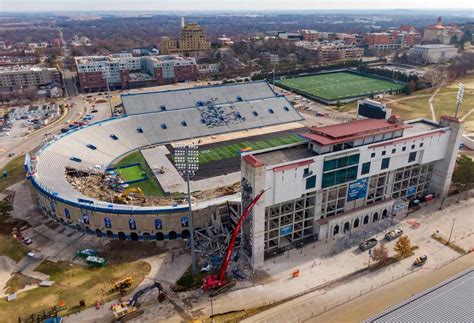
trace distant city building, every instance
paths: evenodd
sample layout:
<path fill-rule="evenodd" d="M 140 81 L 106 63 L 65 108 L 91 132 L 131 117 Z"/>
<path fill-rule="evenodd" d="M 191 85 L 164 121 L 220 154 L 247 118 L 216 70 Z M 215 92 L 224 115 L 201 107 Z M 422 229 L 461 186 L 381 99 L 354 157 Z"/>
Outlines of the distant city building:
<path fill-rule="evenodd" d="M 364 53 L 364 49 L 352 45 L 348 45 L 341 43 L 332 43 L 334 44 L 323 45 L 319 46 L 317 50 L 318 50 L 319 60 L 321 63 L 334 61 L 345 60 L 357 60 L 362 58 Z"/>
<path fill-rule="evenodd" d="M 72 45 L 75 46 L 88 46 L 92 45 L 92 44 L 89 38 L 82 36 L 80 37 L 76 35 L 77 36 L 74 36 L 71 42 Z"/>
<path fill-rule="evenodd" d="M 286 32 L 278 32 L 277 37 L 279 38 L 277 39 L 288 40 L 296 41 L 303 40 L 303 35 L 302 35 L 298 33 Z"/>
<path fill-rule="evenodd" d="M 132 54 L 135 56 L 146 56 L 159 55 L 160 53 L 158 49 L 154 47 L 147 47 L 143 48 L 136 48 L 132 49 Z"/>
<path fill-rule="evenodd" d="M 303 40 L 311 42 L 318 41 L 320 37 L 320 33 L 318 31 L 314 30 L 313 30 L 303 29 L 305 30 L 300 30 L 299 33 L 303 36 Z"/>
<path fill-rule="evenodd" d="M 365 35 L 364 40 L 364 45 L 366 48 L 374 50 L 378 52 L 390 51 L 409 48 L 413 46 L 416 42 L 417 38 L 417 32 L 410 32 L 395 30 L 387 32 L 373 33 L 369 33 Z"/>
<path fill-rule="evenodd" d="M 34 56 L 0 56 L 0 66 L 24 65 L 32 65 L 36 63 L 37 58 Z"/>
<path fill-rule="evenodd" d="M 458 50 L 454 45 L 432 44 L 427 45 L 418 45 L 413 47 L 409 52 L 409 61 L 417 63 L 430 63 L 434 64 L 447 62 L 458 55 Z"/>
<path fill-rule="evenodd" d="M 220 64 L 216 63 L 201 63 L 203 64 L 198 64 L 198 69 L 200 74 L 216 74 L 220 72 Z"/>
<path fill-rule="evenodd" d="M 204 28 L 200 26 L 193 22 L 188 24 L 184 25 L 184 20 L 185 19 L 181 18 L 181 25 L 180 38 L 179 40 L 173 39 L 169 37 L 161 37 L 160 47 L 162 54 L 190 54 L 195 53 L 206 50 L 210 48 L 210 42 L 206 40 L 206 36 L 204 30 Z"/>
<path fill-rule="evenodd" d="M 47 85 L 56 82 L 62 84 L 61 74 L 59 70 L 55 68 L 46 68 L 34 66 L 15 66 L 11 67 L 0 67 L 0 88 L 17 88 L 31 86 L 38 86 Z"/>
<path fill-rule="evenodd" d="M 75 57 L 75 59 L 81 91 L 86 92 L 106 90 L 108 81 L 109 87 L 113 89 L 119 88 L 124 89 L 167 84 L 188 81 L 193 81 L 197 80 L 199 74 L 195 59 L 176 55 L 147 56 L 135 57 L 130 53 L 121 53 L 108 56 L 93 56 Z"/>
<path fill-rule="evenodd" d="M 224 35 L 221 37 L 217 38 L 217 43 L 218 45 L 223 47 L 226 46 L 230 46 L 234 44 L 234 42 L 230 39 L 232 38 L 227 37 Z"/>
<path fill-rule="evenodd" d="M 9 119 L 13 119 L 32 118 L 36 119 L 45 118 L 53 118 L 59 116 L 60 110 L 57 104 L 46 104 L 44 105 L 37 105 L 27 106 L 15 107 L 10 110 L 8 115 Z"/>
<path fill-rule="evenodd" d="M 53 48 L 58 48 L 62 47 L 63 43 L 62 43 L 61 39 L 52 39 L 50 43 Z"/>
<path fill-rule="evenodd" d="M 458 41 L 463 37 L 463 32 L 457 28 L 453 26 L 443 26 L 441 16 L 437 20 L 435 24 L 436 25 L 428 26 L 424 29 L 423 38 L 423 42 L 430 43 L 434 42 L 447 45 L 451 43 L 451 39 L 455 36 Z"/>

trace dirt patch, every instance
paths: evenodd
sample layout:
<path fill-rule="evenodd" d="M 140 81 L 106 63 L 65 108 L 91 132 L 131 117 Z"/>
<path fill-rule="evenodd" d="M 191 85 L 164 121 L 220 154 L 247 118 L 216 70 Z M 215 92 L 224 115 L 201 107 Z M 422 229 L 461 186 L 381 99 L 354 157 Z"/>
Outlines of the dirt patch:
<path fill-rule="evenodd" d="M 130 262 L 149 257 L 165 253 L 168 252 L 166 248 L 157 246 L 156 242 L 146 242 L 134 241 L 134 244 L 127 241 L 111 240 L 107 247 L 102 251 L 99 254 L 107 259 L 107 263 L 110 265 L 123 263 L 126 262 Z"/>

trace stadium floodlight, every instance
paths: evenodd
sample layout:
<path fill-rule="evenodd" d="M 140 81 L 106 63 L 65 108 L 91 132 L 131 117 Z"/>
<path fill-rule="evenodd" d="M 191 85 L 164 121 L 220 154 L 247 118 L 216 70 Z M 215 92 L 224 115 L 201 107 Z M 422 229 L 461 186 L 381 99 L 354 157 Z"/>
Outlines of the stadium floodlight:
<path fill-rule="evenodd" d="M 275 89 L 275 72 L 276 66 L 279 62 L 279 56 L 277 55 L 271 55 L 270 57 L 270 61 L 273 67 L 272 69 L 273 75 L 273 92 Z"/>
<path fill-rule="evenodd" d="M 459 108 L 463 101 L 464 93 L 464 85 L 463 83 L 459 83 L 459 86 L 457 96 L 457 105 L 455 115 L 456 118 L 458 113 Z"/>
<path fill-rule="evenodd" d="M 187 194 L 188 198 L 189 214 L 188 219 L 190 230 L 191 249 L 192 261 L 192 274 L 196 275 L 197 271 L 196 270 L 195 247 L 194 242 L 194 229 L 192 209 L 191 205 L 191 201 L 190 178 L 194 176 L 199 166 L 199 159 L 198 161 L 199 153 L 198 146 L 194 144 L 179 144 L 174 147 L 175 156 L 174 161 L 177 169 L 181 175 L 185 177 L 187 184 Z"/>

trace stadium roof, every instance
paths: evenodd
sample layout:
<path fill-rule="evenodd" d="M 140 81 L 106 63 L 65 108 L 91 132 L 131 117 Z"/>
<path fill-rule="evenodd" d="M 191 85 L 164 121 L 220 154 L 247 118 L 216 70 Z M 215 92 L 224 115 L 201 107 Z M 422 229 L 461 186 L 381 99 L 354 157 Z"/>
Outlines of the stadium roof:
<path fill-rule="evenodd" d="M 133 94 L 123 94 L 121 97 L 125 110 L 129 115 L 136 114 L 174 110 L 195 107 L 203 106 L 210 102 L 214 105 L 226 104 L 247 101 L 277 97 L 270 87 L 267 82 L 263 81 L 255 82 L 213 86 L 198 87 L 185 89 L 143 93 Z M 282 96 L 281 99 L 286 100 Z"/>
<path fill-rule="evenodd" d="M 474 267 L 471 268 L 421 293 L 414 296 L 399 304 L 394 306 L 375 316 L 365 322 L 472 322 L 474 317 Z"/>
<path fill-rule="evenodd" d="M 310 132 L 302 135 L 303 136 L 322 145 L 330 145 L 362 138 L 368 136 L 400 130 L 412 127 L 410 125 L 376 119 L 364 119 L 362 120 L 356 120 L 351 122 L 332 125 L 321 127 L 311 127 Z"/>

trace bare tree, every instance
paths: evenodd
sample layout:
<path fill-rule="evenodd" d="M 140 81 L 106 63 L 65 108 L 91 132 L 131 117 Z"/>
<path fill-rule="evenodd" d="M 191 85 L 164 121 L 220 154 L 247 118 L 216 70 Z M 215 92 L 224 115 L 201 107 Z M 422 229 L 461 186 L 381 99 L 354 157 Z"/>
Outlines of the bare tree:
<path fill-rule="evenodd" d="M 373 249 L 371 255 L 372 260 L 379 263 L 383 264 L 387 261 L 388 257 L 388 251 L 384 244 L 379 244 L 379 246 Z"/>

